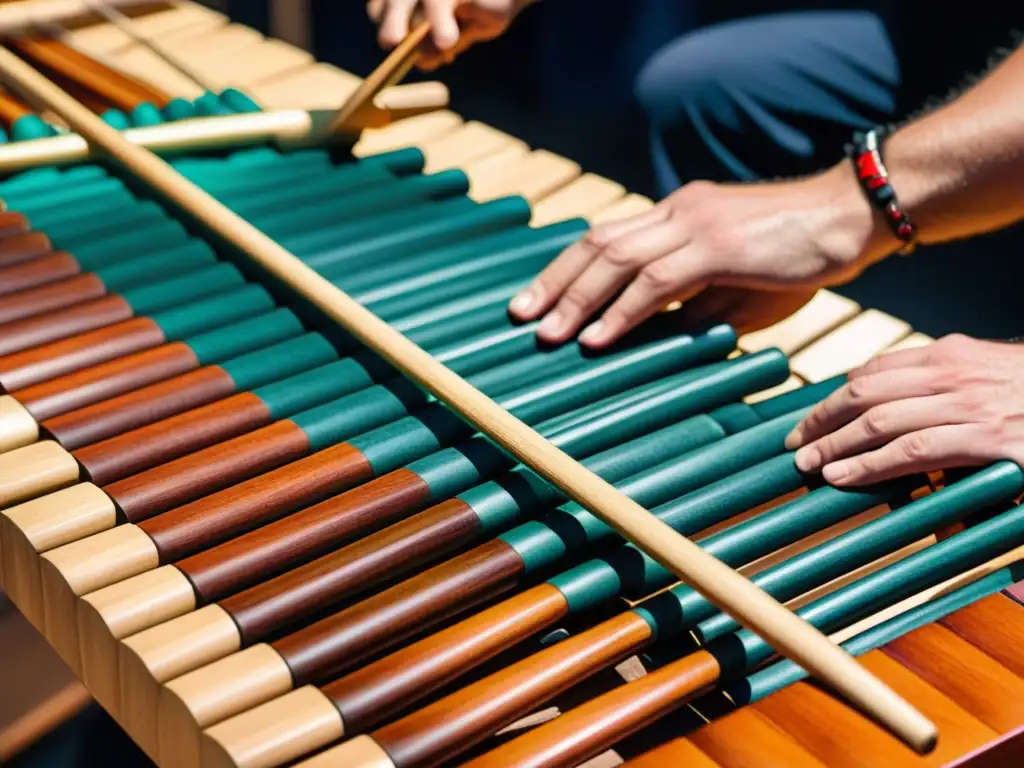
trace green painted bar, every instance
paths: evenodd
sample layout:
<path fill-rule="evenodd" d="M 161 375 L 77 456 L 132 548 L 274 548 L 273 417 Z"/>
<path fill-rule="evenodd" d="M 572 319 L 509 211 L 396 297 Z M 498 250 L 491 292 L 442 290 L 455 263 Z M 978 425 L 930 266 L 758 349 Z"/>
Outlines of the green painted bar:
<path fill-rule="evenodd" d="M 532 215 L 529 204 L 524 198 L 512 197 L 497 200 L 481 205 L 467 198 L 459 198 L 418 207 L 387 216 L 376 217 L 366 223 L 351 223 L 309 234 L 302 234 L 280 240 L 314 269 L 333 269 L 356 258 L 373 259 L 398 258 L 447 243 L 458 242 L 472 236 L 527 223 Z"/>
<path fill-rule="evenodd" d="M 122 111 L 117 109 L 108 109 L 101 115 L 101 119 L 116 130 L 122 131 L 131 128 L 131 122 L 129 116 Z"/>
<path fill-rule="evenodd" d="M 195 259 L 205 260 L 211 256 L 215 260 L 216 256 L 209 245 L 201 240 L 189 237 L 182 228 L 179 237 L 173 237 L 161 241 L 155 250 L 151 245 L 143 250 L 137 246 L 145 240 L 134 233 L 129 233 L 96 246 L 84 246 L 73 250 L 73 255 L 83 271 L 93 271 L 98 273 L 102 270 L 123 268 L 129 276 L 136 271 L 132 264 L 146 260 L 163 258 L 188 260 Z M 140 252 L 148 255 L 139 258 Z"/>
<path fill-rule="evenodd" d="M 269 293 L 260 286 L 249 284 L 230 291 L 207 298 L 201 302 L 155 313 L 149 317 L 163 330 L 167 340 L 180 339 L 195 335 L 201 331 L 227 324 L 274 309 L 274 303 Z"/>
<path fill-rule="evenodd" d="M 1012 567 L 1001 569 L 977 581 L 910 610 L 848 640 L 840 646 L 853 656 L 860 656 L 924 626 L 931 624 L 1012 585 L 1024 577 L 1024 569 L 1018 564 Z M 806 679 L 809 675 L 805 670 L 787 659 L 776 663 L 728 686 L 726 692 L 737 707 L 754 703 L 783 688 Z M 704 711 L 699 700 L 696 705 L 700 711 Z"/>
<path fill-rule="evenodd" d="M 1012 464 L 1001 463 L 919 499 L 758 574 L 753 581 L 783 601 L 817 586 L 922 538 L 946 525 L 962 520 L 967 515 L 1014 497 L 1024 489 L 1024 471 Z M 696 631 L 708 641 L 738 629 L 739 625 L 729 616 L 719 614 L 703 622 Z M 820 505 L 849 503 L 847 499 L 862 496 L 869 498 L 878 491 L 841 491 L 827 487 L 817 490 Z M 799 516 L 791 512 L 786 519 L 789 525 L 800 526 Z M 765 536 L 756 526 L 747 534 L 754 539 Z M 816 510 L 807 510 L 804 514 L 815 514 Z"/>
<path fill-rule="evenodd" d="M 318 368 L 337 359 L 337 352 L 331 344 L 318 333 L 309 333 L 229 360 L 220 366 L 235 382 L 236 391 L 248 391 L 291 376 Z"/>
<path fill-rule="evenodd" d="M 11 139 L 14 141 L 23 141 L 50 137 L 54 135 L 53 129 L 37 115 L 29 114 L 16 119 L 11 128 Z"/>
<path fill-rule="evenodd" d="M 847 376 L 841 375 L 813 384 L 809 384 L 771 399 L 754 404 L 752 408 L 762 420 L 769 420 L 783 413 L 815 405 L 845 384 Z"/>
<path fill-rule="evenodd" d="M 185 245 L 168 251 L 121 262 L 96 270 L 96 274 L 103 282 L 109 292 L 117 292 L 144 282 L 148 282 L 190 271 L 216 263 L 217 257 L 209 246 L 197 239 Z M 89 266 L 79 261 L 80 266 L 87 271 Z"/>
<path fill-rule="evenodd" d="M 284 380 L 264 385 L 253 391 L 267 406 L 273 420 L 280 420 L 352 393 L 360 391 L 370 391 L 376 382 L 370 367 L 371 360 L 361 362 L 353 357 L 335 361 Z"/>
<path fill-rule="evenodd" d="M 133 127 L 143 127 L 154 126 L 163 124 L 165 120 L 158 107 L 150 102 L 141 102 L 132 109 L 130 117 Z"/>
<path fill-rule="evenodd" d="M 526 279 L 522 278 L 514 278 L 510 280 L 505 280 L 490 288 L 483 288 L 475 282 L 477 290 L 472 294 L 460 294 L 436 304 L 425 305 L 419 299 L 420 293 L 416 292 L 375 302 L 367 303 L 379 317 L 388 321 L 404 332 L 444 319 L 452 320 L 466 313 L 494 305 L 498 301 L 502 301 L 507 305 L 517 286 L 522 285 Z M 507 306 L 504 315 L 508 319 Z"/>
<path fill-rule="evenodd" d="M 797 614 L 813 626 L 827 633 L 867 616 L 968 569 L 975 567 L 1024 542 L 1024 507 L 1013 506 L 1010 510 L 975 526 L 969 528 L 856 581 L 799 609 Z M 774 653 L 773 649 L 758 636 L 745 629 L 720 639 L 715 645 L 715 656 L 726 660 L 724 667 L 734 674 L 768 660 Z"/>
<path fill-rule="evenodd" d="M 462 244 L 435 249 L 397 262 L 385 263 L 338 281 L 348 293 L 362 303 L 377 305 L 417 291 L 430 290 L 436 304 L 476 291 L 477 285 L 467 278 L 481 274 L 486 280 L 482 285 L 492 285 L 508 277 L 517 277 L 536 267 L 541 258 L 550 258 L 579 238 L 587 229 L 587 221 L 574 219 L 538 228 L 528 227 L 517 228 L 470 240 Z"/>
<path fill-rule="evenodd" d="M 196 115 L 193 105 L 187 100 L 180 97 L 175 97 L 169 101 L 162 110 L 162 114 L 165 119 L 170 122 L 174 122 L 195 117 Z"/>
<path fill-rule="evenodd" d="M 238 269 L 230 264 L 221 262 L 191 273 L 148 285 L 139 286 L 123 291 L 120 296 L 133 308 L 136 315 L 149 315 L 158 311 L 190 302 L 197 298 L 245 284 L 244 278 Z M 194 308 L 198 312 L 202 311 L 201 304 Z"/>
<path fill-rule="evenodd" d="M 267 314 L 244 320 L 244 321 L 190 338 L 187 342 L 201 365 L 208 365 L 237 356 L 241 354 L 289 339 L 299 343 L 298 339 L 304 332 L 304 328 L 294 313 L 286 309 L 277 309 Z"/>
<path fill-rule="evenodd" d="M 247 113 L 262 112 L 261 107 L 251 98 L 239 90 L 234 88 L 227 88 L 222 91 L 218 98 L 225 108 L 234 113 Z"/>

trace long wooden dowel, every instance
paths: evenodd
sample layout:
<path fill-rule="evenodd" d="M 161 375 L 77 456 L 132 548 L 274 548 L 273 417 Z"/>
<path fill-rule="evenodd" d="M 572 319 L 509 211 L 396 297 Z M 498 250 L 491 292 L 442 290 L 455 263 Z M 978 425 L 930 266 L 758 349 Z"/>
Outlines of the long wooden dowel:
<path fill-rule="evenodd" d="M 935 746 L 937 735 L 934 725 L 836 645 L 732 569 L 704 551 L 557 448 L 300 261 L 296 257 L 179 174 L 159 158 L 130 143 L 92 113 L 5 48 L 0 48 L 0 74 L 16 88 L 43 102 L 77 132 L 223 240 L 242 251 L 343 326 L 348 331 L 556 487 L 606 522 L 691 586 L 817 678 L 823 680 L 885 726 L 916 751 L 927 752 Z"/>

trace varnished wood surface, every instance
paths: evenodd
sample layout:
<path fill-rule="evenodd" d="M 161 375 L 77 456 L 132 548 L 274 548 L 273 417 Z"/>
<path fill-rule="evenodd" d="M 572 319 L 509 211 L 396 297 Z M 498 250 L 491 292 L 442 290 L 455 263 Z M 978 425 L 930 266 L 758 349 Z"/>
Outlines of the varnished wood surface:
<path fill-rule="evenodd" d="M 861 662 L 925 711 L 943 734 L 935 750 L 927 756 L 919 756 L 891 737 L 885 730 L 814 685 L 802 682 L 781 690 L 754 705 L 755 709 L 790 734 L 806 749 L 827 765 L 837 768 L 876 768 L 880 766 L 939 766 L 995 737 L 996 733 L 925 682 L 880 651 L 873 651 L 859 658 Z M 858 749 L 850 749 L 850 744 L 856 744 Z"/>
<path fill-rule="evenodd" d="M 77 262 L 68 252 L 58 251 L 20 260 L 11 266 L 0 267 L 0 296 L 4 297 L 5 303 L 9 296 L 76 275 L 81 271 Z M 15 351 L 20 348 L 4 344 L 0 350 Z M 14 330 L 4 329 L 3 340 Z M 10 319 L 4 323 L 11 323 Z"/>
<path fill-rule="evenodd" d="M 314 504 L 371 477 L 372 469 L 360 452 L 347 444 L 337 445 L 141 522 L 139 526 L 151 537 L 160 554 L 162 562 L 171 563 L 190 556 L 293 512 L 308 504 Z"/>
<path fill-rule="evenodd" d="M 681 738 L 671 741 L 624 764 L 628 768 L 672 768 L 742 768 L 743 763 L 739 763 L 732 766 L 719 764 L 695 746 L 690 740 Z M 750 768 L 775 768 L 771 762 L 771 754 L 764 757 L 768 762 L 763 765 L 758 763 Z M 780 768 L 788 768 L 784 763 Z"/>
<path fill-rule="evenodd" d="M 997 594 L 962 609 L 940 621 L 941 625 L 951 630 L 1019 677 L 1024 677 L 1024 612 L 1019 604 L 1002 594 Z"/>
<path fill-rule="evenodd" d="M 0 300 L 0 325 L 36 315 L 50 312 L 101 297 L 106 294 L 106 288 L 102 281 L 94 274 L 86 273 L 5 295 Z"/>
<path fill-rule="evenodd" d="M 649 723 L 683 705 L 686 699 L 716 681 L 720 672 L 718 663 L 710 653 L 699 651 L 681 660 L 575 708 L 541 727 L 467 763 L 475 768 L 522 765 L 558 768 L 573 766 L 599 753 Z M 622 623 L 622 632 L 608 635 L 604 642 L 617 641 L 618 652 L 624 657 L 643 639 L 643 631 L 650 632 L 645 622 L 626 614 L 614 620 Z M 381 735 L 392 728 L 401 737 L 400 722 L 373 734 L 394 758 L 397 746 L 392 738 Z M 533 681 L 544 681 L 534 672 L 524 682 L 527 686 Z M 579 652 L 586 657 L 598 655 L 584 646 Z M 572 638 L 561 643 L 566 645 L 580 638 Z M 403 760 L 397 760 L 399 768 L 407 763 Z"/>
<path fill-rule="evenodd" d="M 250 393 L 240 393 L 199 408 L 193 409 L 78 449 L 73 452 L 90 479 L 100 485 L 108 484 L 158 466 L 233 437 L 253 431 L 269 423 L 272 417 L 263 401 Z"/>
<path fill-rule="evenodd" d="M 418 476 L 404 469 L 391 474 L 387 485 L 373 481 L 178 563 L 205 601 L 217 600 L 305 560 L 327 552 L 347 539 L 368 522 L 426 502 L 430 491 Z M 241 620 L 250 631 L 279 622 L 284 618 L 331 601 L 331 592 L 297 589 L 293 579 L 286 577 L 280 584 L 285 598 L 265 604 L 256 595 L 256 601 L 241 599 L 231 605 L 245 614 Z M 353 476 L 367 471 L 368 463 L 362 455 L 354 451 L 344 460 Z M 301 574 L 297 579 L 301 584 L 310 574 Z"/>
<path fill-rule="evenodd" d="M 231 614 L 248 642 L 261 639 L 292 615 L 301 616 L 348 599 L 385 580 L 393 580 L 422 565 L 424 558 L 435 559 L 439 553 L 470 542 L 480 530 L 479 519 L 470 507 L 456 498 L 378 532 L 362 537 L 315 560 L 222 601 L 221 606 Z M 317 516 L 329 523 L 329 532 L 322 524 L 303 533 L 303 537 L 338 548 L 336 541 L 352 538 L 360 529 L 379 527 L 382 509 L 393 516 L 423 503 L 428 489 L 413 474 L 403 470 L 400 477 L 387 476 L 346 494 L 360 501 L 349 500 L 343 505 L 326 502 Z M 374 516 L 367 519 L 363 508 L 352 506 L 366 498 L 375 498 Z M 287 532 L 282 538 L 282 545 L 295 554 L 297 547 L 290 546 Z"/>
<path fill-rule="evenodd" d="M 351 668 L 369 656 L 391 647 L 403 639 L 508 591 L 515 586 L 522 574 L 523 563 L 518 554 L 502 541 L 496 540 L 435 567 L 271 644 L 287 662 L 297 685 L 330 679 Z"/>
<path fill-rule="evenodd" d="M 23 265 L 30 260 L 34 261 L 52 252 L 52 246 L 50 240 L 44 233 L 36 231 L 26 231 L 5 235 L 0 241 L 0 293 L 6 293 L 13 289 L 8 288 L 8 275 L 18 274 L 14 272 L 6 272 L 14 267 Z M 46 270 L 43 266 L 37 266 L 35 272 L 40 275 L 45 274 Z M 54 269 L 58 263 L 52 262 L 49 268 Z M 65 262 L 62 269 L 69 269 Z M 44 281 L 40 276 L 37 280 Z"/>
<path fill-rule="evenodd" d="M 109 294 L 71 307 L 5 324 L 0 331 L 0 355 L 7 356 L 98 329 L 109 327 L 133 317 L 132 307 L 120 296 Z"/>
<path fill-rule="evenodd" d="M 689 734 L 687 738 L 666 745 L 665 751 L 655 750 L 650 753 L 649 759 L 673 757 L 673 748 L 687 742 L 723 768 L 828 768 L 776 726 L 751 708 L 742 708 Z M 629 762 L 629 766 L 654 766 L 655 762 L 648 763 L 642 759 Z"/>
<path fill-rule="evenodd" d="M 477 665 L 524 640 L 564 616 L 569 609 L 564 597 L 554 586 L 543 584 L 527 592 L 510 598 L 455 625 L 405 647 L 381 659 L 364 666 L 325 686 L 323 692 L 341 712 L 347 734 L 364 732 Z"/>
<path fill-rule="evenodd" d="M 165 341 L 164 334 L 157 324 L 148 318 L 133 318 L 127 321 L 13 354 L 0 356 L 0 384 L 8 391 L 18 390 L 53 378 L 159 345 Z"/>
<path fill-rule="evenodd" d="M 13 235 L 30 231 L 30 223 L 25 215 L 15 211 L 0 211 L 0 248 L 2 250 L 3 240 Z M 0 260 L 0 267 L 4 263 Z"/>
<path fill-rule="evenodd" d="M 224 370 L 216 366 L 207 366 L 197 370 L 45 420 L 41 426 L 54 439 L 69 450 L 74 450 L 209 404 L 232 395 L 236 384 Z"/>
<path fill-rule="evenodd" d="M 281 421 L 234 439 L 223 442 L 106 485 L 104 489 L 129 521 L 137 522 L 307 455 L 310 449 L 307 435 L 291 421 Z"/>
<path fill-rule="evenodd" d="M 87 406 L 194 369 L 200 364 L 193 351 L 183 343 L 175 342 L 101 364 L 97 366 L 53 379 L 12 393 L 40 421 Z"/>
<path fill-rule="evenodd" d="M 886 644 L 884 652 L 958 704 L 991 728 L 1000 732 L 1008 731 L 1024 722 L 1024 680 L 1011 672 L 950 630 L 933 623 Z"/>

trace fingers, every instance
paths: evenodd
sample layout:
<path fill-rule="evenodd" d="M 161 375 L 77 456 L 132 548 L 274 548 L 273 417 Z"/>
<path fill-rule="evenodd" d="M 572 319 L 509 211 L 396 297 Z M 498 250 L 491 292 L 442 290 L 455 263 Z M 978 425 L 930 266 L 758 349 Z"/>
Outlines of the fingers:
<path fill-rule="evenodd" d="M 460 29 L 455 17 L 454 6 L 454 0 L 425 0 L 424 7 L 426 20 L 430 23 L 433 43 L 441 51 L 451 51 L 459 41 Z"/>
<path fill-rule="evenodd" d="M 931 350 L 926 346 L 922 346 L 879 355 L 873 358 L 865 364 L 851 371 L 848 375 L 848 379 L 859 378 L 895 369 L 902 368 L 927 365 L 931 356 Z"/>
<path fill-rule="evenodd" d="M 982 427 L 976 424 L 958 424 L 932 427 L 906 434 L 873 451 L 825 465 L 822 472 L 826 481 L 840 487 L 864 486 L 910 474 L 930 472 L 951 467 L 970 467 L 984 464 L 993 459 L 987 446 L 989 438 Z"/>
<path fill-rule="evenodd" d="M 802 447 L 795 455 L 796 466 L 803 472 L 810 473 L 821 470 L 824 466 L 879 447 L 910 433 L 956 422 L 952 418 L 958 411 L 951 395 L 926 396 L 883 403 L 871 408 L 852 421 Z"/>
<path fill-rule="evenodd" d="M 623 293 L 597 321 L 588 326 L 580 336 L 580 343 L 592 348 L 602 348 L 615 342 L 632 329 L 657 312 L 673 299 L 687 299 L 704 288 L 707 280 L 705 265 L 694 248 L 684 248 L 651 263 L 640 272 Z"/>
<path fill-rule="evenodd" d="M 650 226 L 656 225 L 666 220 L 670 212 L 668 208 L 657 206 L 641 215 L 592 229 L 579 241 L 568 248 L 546 267 L 527 289 L 518 294 L 510 304 L 511 314 L 521 320 L 532 320 L 547 312 L 604 247 L 621 237 Z"/>
<path fill-rule="evenodd" d="M 640 284 L 645 292 L 655 287 L 653 279 L 647 279 L 652 267 L 678 247 L 679 234 L 675 225 L 668 221 L 636 231 L 619 238 L 598 253 L 565 290 L 555 306 L 545 317 L 538 333 L 543 340 L 553 343 L 561 343 L 579 331 L 585 321 L 631 280 L 633 286 Z M 665 287 L 670 279 L 668 271 L 662 268 L 657 274 L 664 276 L 666 285 L 658 285 L 659 289 Z"/>
<path fill-rule="evenodd" d="M 411 15 L 418 0 L 388 0 L 385 5 L 378 32 L 378 40 L 381 46 L 387 49 L 395 48 L 408 34 Z"/>
<path fill-rule="evenodd" d="M 812 409 L 805 419 L 786 437 L 786 449 L 793 450 L 808 444 L 845 425 L 876 406 L 886 403 L 940 394 L 942 389 L 937 386 L 935 372 L 926 367 L 885 370 L 876 374 L 863 376 L 849 381 Z"/>

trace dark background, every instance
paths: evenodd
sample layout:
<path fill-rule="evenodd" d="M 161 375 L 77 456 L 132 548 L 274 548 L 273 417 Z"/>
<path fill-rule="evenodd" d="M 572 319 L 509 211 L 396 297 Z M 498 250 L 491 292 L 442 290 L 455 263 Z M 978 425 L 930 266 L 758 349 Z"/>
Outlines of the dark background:
<path fill-rule="evenodd" d="M 577 161 L 584 169 L 616 180 L 633 192 L 656 196 L 647 151 L 647 125 L 632 96 L 632 83 L 643 62 L 661 46 L 696 26 L 729 17 L 803 7 L 867 7 L 873 3 L 815 3 L 718 0 L 702 3 L 683 0 L 544 0 L 523 15 L 506 37 L 469 52 L 451 66 L 431 76 L 450 86 L 453 111 L 504 130 L 536 147 L 548 149 Z M 920 250 L 910 258 L 893 257 L 839 291 L 866 306 L 883 310 L 909 321 L 916 329 L 933 336 L 957 331 L 994 339 L 1024 334 L 1021 289 L 1024 276 L 1024 226 L 985 237 Z M 903 107 L 913 111 L 929 97 L 940 97 L 970 74 L 983 70 L 993 49 L 1008 44 L 1010 27 L 1024 28 L 1008 9 L 1020 3 L 957 2 L 937 0 L 907 7 L 895 32 L 907 83 L 946 82 L 941 87 L 907 87 Z M 94 706 L 16 760 L 11 767 L 147 765 L 143 757 L 106 716 Z M 363 76 L 382 59 L 362 0 L 312 0 L 314 55 Z M 267 5 L 260 0 L 232 0 L 227 11 L 238 21 L 268 33 Z"/>

